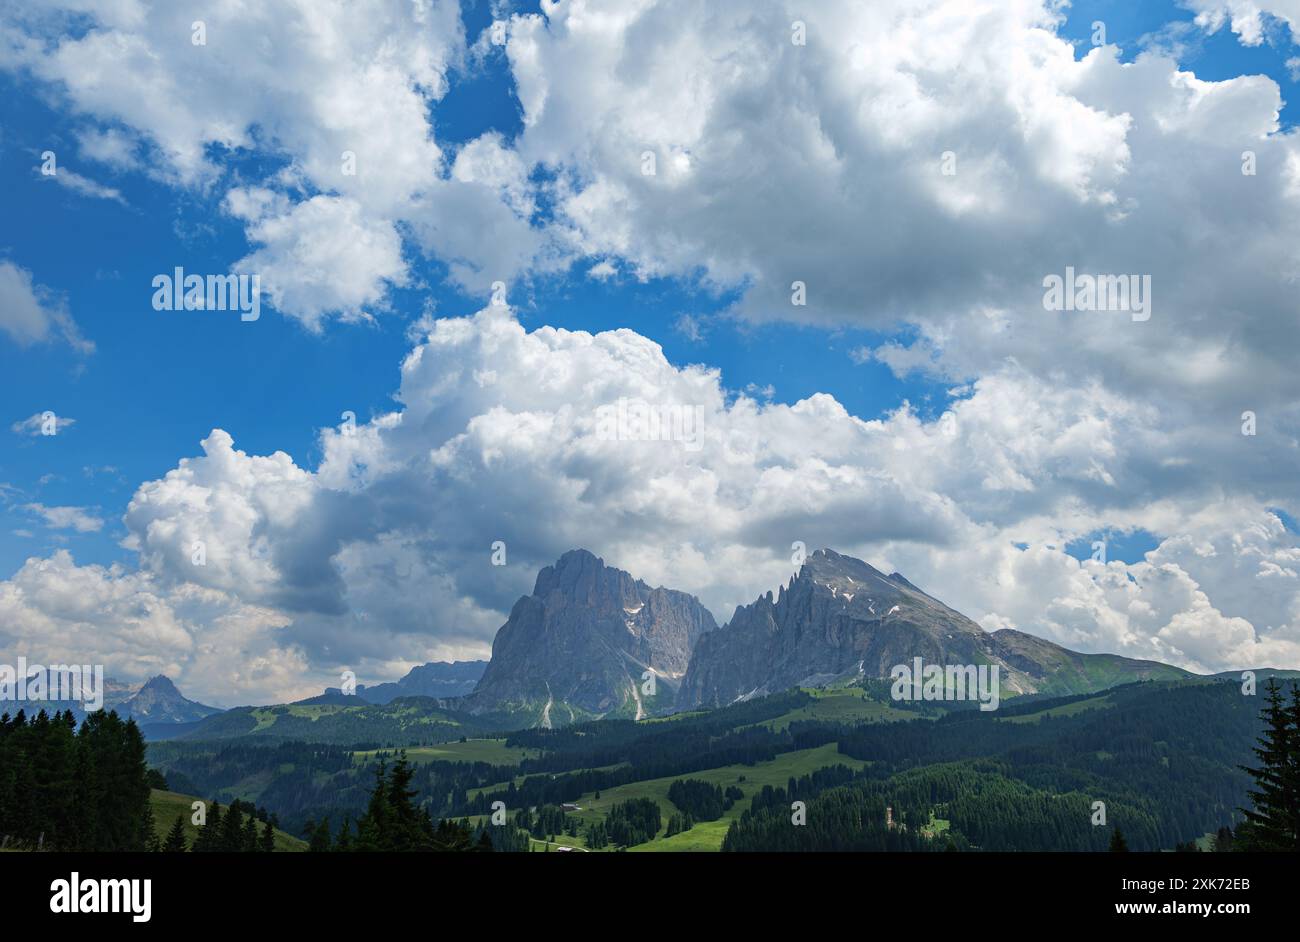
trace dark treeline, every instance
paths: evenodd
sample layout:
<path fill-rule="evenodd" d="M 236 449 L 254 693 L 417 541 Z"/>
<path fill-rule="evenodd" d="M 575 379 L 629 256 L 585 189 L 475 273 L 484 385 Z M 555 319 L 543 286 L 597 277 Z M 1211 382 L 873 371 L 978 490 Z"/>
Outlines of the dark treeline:
<path fill-rule="evenodd" d="M 544 805 L 533 810 L 525 808 L 518 811 L 514 819 L 517 828 L 527 832 L 539 840 L 552 840 L 559 835 L 578 836 L 578 821 L 568 814 L 558 805 Z"/>
<path fill-rule="evenodd" d="M 1248 758 L 1249 744 L 1260 728 L 1257 698 L 1244 695 L 1235 683 L 1176 686 L 1134 684 L 1111 691 L 1106 707 L 1026 722 L 1012 722 L 996 713 L 967 712 L 927 723 L 913 722 L 890 728 L 891 736 L 883 737 L 873 727 L 859 727 L 840 738 L 842 753 L 872 761 L 871 775 L 880 779 L 909 768 L 977 757 L 996 760 L 998 772 L 1039 791 L 1055 793 L 1079 792 L 1112 805 L 1126 805 L 1149 823 L 1123 827 L 1133 850 L 1165 849 L 1223 826 L 1230 826 L 1249 779 L 1238 766 Z"/>
<path fill-rule="evenodd" d="M 990 715 L 968 711 L 935 721 L 841 728 L 837 733 L 842 753 L 873 763 L 862 771 L 794 782 L 785 790 L 763 790 L 729 832 L 724 850 L 850 850 L 943 849 L 1102 851 L 1116 845 L 1131 850 L 1190 849 L 1204 833 L 1218 830 L 1217 849 L 1231 845 L 1235 812 L 1251 775 L 1264 784 L 1250 795 L 1270 822 L 1268 843 L 1285 844 L 1290 811 L 1285 794 L 1295 795 L 1295 762 L 1281 757 L 1300 746 L 1300 705 L 1284 709 L 1280 692 L 1266 707 L 1267 732 L 1256 751 L 1262 768 L 1239 769 L 1261 727 L 1257 698 L 1245 696 L 1235 683 L 1176 686 L 1137 684 L 1111 691 L 1108 706 L 1064 716 L 1010 723 L 1016 716 L 1089 698 L 1070 697 Z M 806 825 L 792 824 L 791 801 L 806 800 Z M 1251 846 L 1249 827 L 1237 833 L 1238 848 Z M 885 825 L 885 807 L 893 808 L 894 828 Z M 946 820 L 951 828 L 943 835 L 933 819 Z M 847 774 L 851 781 L 826 787 Z M 1293 775 L 1290 791 L 1280 784 Z"/>
<path fill-rule="evenodd" d="M 161 848 L 165 852 L 185 852 L 252 853 L 273 852 L 275 843 L 275 818 L 246 802 L 236 801 L 223 811 L 219 803 L 213 801 L 207 811 L 206 819 L 192 845 L 187 845 L 182 814 L 177 816 Z"/>
<path fill-rule="evenodd" d="M 661 813 L 657 802 L 649 798 L 637 798 L 621 802 L 612 806 L 605 820 L 604 825 L 610 843 L 619 846 L 629 846 L 653 840 L 662 825 Z"/>
<path fill-rule="evenodd" d="M 243 781 L 273 773 L 257 801 L 276 812 L 284 830 L 306 837 L 306 822 L 327 819 L 337 822 L 359 818 L 369 803 L 375 765 L 389 755 L 385 752 L 362 764 L 351 750 L 337 746 L 298 742 L 242 742 L 226 744 L 157 743 L 149 745 L 151 760 L 165 771 L 173 790 L 230 800 Z M 435 761 L 411 766 L 411 781 L 420 805 L 436 818 L 447 817 L 464 805 L 467 790 L 494 784 L 518 774 L 517 766 L 495 766 L 484 762 Z"/>
<path fill-rule="evenodd" d="M 1231 764 L 1238 760 L 1258 727 L 1254 702 L 1233 684 L 1190 685 L 1175 687 L 1140 682 L 1089 698 L 1071 697 L 1039 703 L 1036 710 L 1104 696 L 1109 703 L 1101 708 L 1025 722 L 1009 722 L 1026 709 L 1012 706 L 993 712 L 964 711 L 932 721 L 913 721 L 900 724 L 866 724 L 848 728 L 839 737 L 842 753 L 858 758 L 868 758 L 893 770 L 935 762 L 1021 752 L 1028 761 L 1062 749 L 1117 755 L 1117 749 L 1140 749 L 1140 740 L 1168 742 L 1172 750 L 1186 748 Z"/>
<path fill-rule="evenodd" d="M 474 828 L 466 821 L 440 820 L 436 822 L 427 810 L 418 806 L 413 785 L 415 770 L 402 751 L 390 768 L 383 760 L 375 766 L 373 782 L 364 813 L 354 822 L 346 817 L 336 835 L 332 833 L 328 818 L 308 824 L 309 849 L 314 852 L 439 852 L 494 851 L 494 844 L 487 828 Z"/>
<path fill-rule="evenodd" d="M 717 820 L 733 805 L 735 799 L 725 796 L 721 786 L 696 779 L 680 779 L 672 782 L 669 787 L 668 798 L 679 809 L 695 822 Z"/>
<path fill-rule="evenodd" d="M 1114 829 L 1091 825 L 1091 801 L 1087 795 L 1043 793 L 1003 776 L 994 764 L 978 760 L 912 770 L 887 781 L 866 780 L 841 766 L 833 775 L 807 776 L 784 789 L 764 788 L 729 832 L 722 847 L 726 851 L 779 850 L 869 851 L 986 850 L 1106 850 Z M 1110 823 L 1122 822 L 1127 833 L 1151 834 L 1153 821 L 1123 804 L 1110 808 Z M 804 802 L 803 823 L 795 823 L 794 801 Z M 939 820 L 948 822 L 947 831 L 940 827 Z"/>
<path fill-rule="evenodd" d="M 140 851 L 156 849 L 144 740 L 133 720 L 122 720 L 115 712 L 89 714 L 79 726 L 71 711 L 47 714 L 43 709 L 30 719 L 21 709 L 15 716 L 0 715 L 0 841 L 12 846 L 67 851 Z"/>
<path fill-rule="evenodd" d="M 787 731 L 775 732 L 762 727 L 751 727 L 715 737 L 699 730 L 684 728 L 653 736 L 652 743 L 637 741 L 636 748 L 653 746 L 653 751 L 626 753 L 625 764 L 605 769 L 591 769 L 551 775 L 530 775 L 518 786 L 512 781 L 503 789 L 482 792 L 454 810 L 456 814 L 485 814 L 494 801 L 504 801 L 508 807 L 572 802 L 586 793 L 649 779 L 673 777 L 728 765 L 750 765 L 774 759 L 779 753 L 798 748 L 793 735 Z"/>
<path fill-rule="evenodd" d="M 879 782 L 851 787 L 837 786 L 812 796 L 809 785 L 804 783 L 804 798 L 792 799 L 789 790 L 767 786 L 754 798 L 752 807 L 733 823 L 723 841 L 723 852 L 774 851 L 843 851 L 912 852 L 966 848 L 961 834 L 949 834 L 937 839 L 915 826 L 888 826 L 887 815 L 890 798 L 880 791 Z M 916 819 L 927 813 L 918 807 L 905 810 L 903 817 Z M 802 823 L 796 823 L 795 800 L 804 802 Z"/>

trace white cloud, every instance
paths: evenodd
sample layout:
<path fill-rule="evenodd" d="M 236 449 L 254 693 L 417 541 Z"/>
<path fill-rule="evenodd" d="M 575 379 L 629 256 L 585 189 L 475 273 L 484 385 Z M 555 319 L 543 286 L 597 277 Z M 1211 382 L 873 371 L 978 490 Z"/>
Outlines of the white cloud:
<path fill-rule="evenodd" d="M 23 508 L 41 517 L 49 529 L 71 529 L 82 533 L 97 532 L 103 528 L 104 522 L 102 518 L 83 508 L 72 506 L 49 506 L 39 503 L 28 503 Z"/>
<path fill-rule="evenodd" d="M 86 158 L 106 165 L 118 170 L 135 170 L 141 167 L 137 152 L 139 147 L 139 142 L 136 137 L 118 128 L 109 127 L 101 129 L 94 127 L 81 130 L 77 136 L 80 153 Z"/>
<path fill-rule="evenodd" d="M 44 434 L 44 430 L 47 426 L 53 429 L 56 435 L 73 427 L 77 420 L 71 417 L 57 415 L 52 413 L 48 416 L 44 413 L 36 413 L 26 419 L 14 422 L 10 428 L 14 434 L 29 436 L 38 436 Z"/>
<path fill-rule="evenodd" d="M 319 331 L 326 312 L 336 312 L 345 320 L 369 320 L 368 306 L 382 305 L 388 284 L 404 284 L 407 276 L 399 238 L 391 223 L 367 218 L 354 200 L 319 195 L 291 206 L 281 197 L 262 191 L 267 202 L 259 207 L 248 191 L 236 189 L 228 195 L 227 206 L 248 224 L 248 238 L 260 248 L 233 265 L 231 271 L 260 275 L 261 283 L 277 310 L 300 319 L 309 329 Z"/>
<path fill-rule="evenodd" d="M 0 583 L 0 649 L 41 663 L 98 663 L 120 679 L 142 679 L 161 672 L 174 677 L 190 697 L 227 706 L 319 693 L 304 656 L 290 645 L 279 644 L 278 631 L 284 624 L 283 616 L 202 587 L 187 584 L 163 590 L 147 572 L 128 572 L 117 566 L 77 565 L 65 549 L 46 559 L 30 558 L 12 578 Z"/>
<path fill-rule="evenodd" d="M 387 283 L 401 284 L 406 274 L 393 224 L 418 210 L 413 202 L 443 180 L 446 168 L 429 119 L 429 106 L 447 92 L 446 72 L 462 56 L 463 36 L 457 2 L 414 2 L 306 3 L 287 0 L 256 6 L 225 0 L 204 7 L 205 45 L 193 45 L 191 24 L 198 14 L 166 3 L 101 3 L 81 1 L 0 13 L 0 66 L 35 77 L 87 123 L 77 135 L 83 154 L 115 166 L 147 168 L 163 182 L 205 193 L 224 186 L 226 154 L 255 152 L 288 165 L 260 183 L 275 189 L 282 202 L 274 215 L 247 219 L 255 263 L 276 277 L 275 301 L 312 328 L 332 313 L 355 319 L 363 308 L 381 304 Z M 359 239 L 361 257 L 341 265 L 338 254 L 348 238 Z M 85 17 L 86 29 L 64 31 L 68 8 Z"/>
<path fill-rule="evenodd" d="M 674 323 L 674 330 L 688 340 L 694 343 L 703 342 L 707 334 L 707 327 L 702 317 L 686 313 L 680 315 Z"/>
<path fill-rule="evenodd" d="M 63 303 L 47 289 L 34 283 L 31 273 L 12 262 L 0 259 L 0 327 L 14 342 L 23 347 L 50 341 L 58 336 L 80 354 L 93 352 L 95 344 L 84 339 Z"/>
<path fill-rule="evenodd" d="M 117 202 L 122 205 L 127 205 L 126 201 L 119 190 L 100 183 L 68 169 L 60 166 L 54 174 L 38 174 L 39 179 L 54 182 L 81 195 L 93 198 L 104 199 Z"/>
<path fill-rule="evenodd" d="M 490 307 L 474 317 L 436 320 L 403 363 L 398 410 L 355 427 L 323 430 L 318 469 L 299 468 L 288 455 L 248 456 L 220 429 L 164 478 L 140 485 L 124 519 L 145 580 L 163 598 L 201 590 L 269 614 L 281 662 L 298 664 L 303 676 L 285 680 L 285 692 L 334 681 L 342 665 L 382 680 L 394 666 L 437 657 L 481 656 L 514 599 L 530 590 L 536 571 L 569 547 L 585 546 L 645 579 L 699 593 L 719 618 L 789 578 L 791 544 L 828 545 L 892 569 L 991 628 L 1010 624 L 1079 649 L 1157 658 L 1197 670 L 1300 665 L 1300 546 L 1266 505 L 1295 507 L 1282 479 L 1260 479 L 1257 492 L 1222 501 L 1219 461 L 1187 466 L 1173 482 L 1151 479 L 1159 459 L 1204 449 L 1196 438 L 1166 440 L 1158 412 L 1096 387 L 1051 386 L 1014 367 L 979 381 L 940 418 L 924 423 L 906 406 L 881 420 L 862 421 L 824 393 L 787 406 L 728 391 L 714 369 L 671 366 L 657 345 L 627 330 L 590 334 L 544 327 L 526 332 L 508 309 Z M 603 408 L 621 400 L 698 410 L 682 441 L 611 436 L 600 424 Z M 1162 535 L 1159 547 L 1138 563 L 1079 563 L 1060 547 L 1097 531 L 1140 528 Z M 226 630 L 246 630 L 237 620 L 192 624 L 196 642 L 231 651 Z M 491 544 L 506 542 L 509 566 L 491 566 Z M 196 540 L 204 543 L 203 566 L 194 563 Z"/>
<path fill-rule="evenodd" d="M 1195 20 L 1198 26 L 1210 32 L 1216 32 L 1227 24 L 1243 45 L 1258 46 L 1265 40 L 1268 30 L 1268 16 L 1287 24 L 1293 43 L 1300 34 L 1300 4 L 1293 0 L 1180 0 L 1181 4 L 1196 13 Z"/>
<path fill-rule="evenodd" d="M 242 453 L 221 429 L 163 479 L 141 485 L 124 519 L 142 572 L 106 574 L 59 559 L 62 578 L 164 597 L 207 592 L 237 608 L 184 629 L 215 648 L 262 638 L 271 668 L 247 689 L 298 688 L 295 670 L 321 679 L 341 664 L 377 669 L 430 656 L 481 653 L 509 604 L 560 551 L 582 544 L 646 579 L 698 592 L 720 617 L 788 576 L 790 542 L 832 546 L 889 566 L 991 627 L 1010 623 L 1080 648 L 1162 658 L 1197 669 L 1299 664 L 1296 539 L 1267 508 L 1300 514 L 1294 491 L 1300 409 L 1295 380 L 1294 282 L 1300 271 L 1300 150 L 1295 133 L 1278 131 L 1279 87 L 1262 75 L 1206 82 L 1159 53 L 1122 63 L 1112 46 L 1078 54 L 1057 32 L 1057 6 L 1031 1 L 822 3 L 807 11 L 808 46 L 790 43 L 790 13 L 741 2 L 546 3 L 541 14 L 512 17 L 507 53 L 525 123 L 515 142 L 490 132 L 453 150 L 435 142 L 431 118 L 464 47 L 454 4 L 212 5 L 205 48 L 188 44 L 190 14 L 142 4 L 82 4 L 98 28 L 54 40 L 41 13 L 12 13 L 0 43 L 0 65 L 30 70 L 91 124 L 82 149 L 113 166 L 144 158 L 175 185 L 212 190 L 247 231 L 251 251 L 236 266 L 260 271 L 278 308 L 313 328 L 383 310 L 388 290 L 412 280 L 405 237 L 446 264 L 453 281 L 473 291 L 584 260 L 584 276 L 673 276 L 737 292 L 734 317 L 907 331 L 852 355 L 962 386 L 941 418 L 924 422 L 911 404 L 867 422 L 824 393 L 787 405 L 728 390 L 715 369 L 671 366 L 654 343 L 629 331 L 525 330 L 504 308 L 434 322 L 403 364 L 397 409 L 355 429 L 323 432 L 320 467 Z M 1153 317 L 1043 310 L 1042 278 L 1066 270 L 1152 276 Z M 624 398 L 698 417 L 699 447 L 600 436 L 598 411 Z M 1080 564 L 1058 547 L 1102 529 L 1158 533 L 1159 548 L 1138 563 Z M 21 303 L 3 327 L 23 344 L 50 337 L 59 323 L 23 271 L 9 266 Z M 1225 23 L 1254 42 L 1262 4 L 1196 1 L 1206 29 Z M 235 147 L 283 159 L 266 180 L 227 179 L 220 161 Z M 511 565 L 490 567 L 489 545 L 505 539 Z M 39 623 L 46 603 L 23 601 L 25 624 Z M 1244 411 L 1258 414 L 1259 435 L 1239 434 Z M 791 306 L 791 282 L 806 282 L 808 305 Z M 677 329 L 699 340 L 702 323 L 684 316 Z M 1242 151 L 1255 152 L 1258 174 L 1242 175 Z M 206 566 L 191 562 L 196 539 L 207 546 Z M 343 151 L 356 154 L 356 176 L 343 172 Z"/>
<path fill-rule="evenodd" d="M 1289 435 L 1299 431 L 1292 363 L 1300 351 L 1300 335 L 1291 329 L 1295 273 L 1300 271 L 1300 160 L 1294 135 L 1277 133 L 1281 91 L 1264 75 L 1207 82 L 1157 54 L 1122 63 L 1114 46 L 1077 51 L 1055 33 L 1059 15 L 1039 1 L 823 3 L 805 12 L 808 45 L 790 43 L 790 15 L 740 2 L 702 5 L 665 0 L 600 11 L 586 3 L 564 3 L 512 21 L 508 51 L 526 121 L 517 151 L 557 177 L 558 232 L 579 255 L 620 261 L 641 275 L 673 275 L 742 290 L 737 316 L 892 329 L 910 324 L 917 346 L 882 343 L 875 356 L 901 373 L 919 369 L 961 382 L 996 371 L 1009 358 L 1044 380 L 1058 375 L 1067 361 L 1073 376 L 1159 406 L 1212 436 L 1245 408 L 1270 411 Z M 1135 324 L 1122 315 L 1045 312 L 1042 279 L 1069 266 L 1082 272 L 1150 274 L 1155 298 L 1151 321 Z M 1242 150 L 1255 151 L 1259 173 L 1242 175 Z M 807 284 L 807 306 L 790 304 L 795 280 Z M 643 174 L 642 153 L 656 154 L 656 174 Z M 952 152 L 956 174 L 944 175 L 942 156 Z"/>

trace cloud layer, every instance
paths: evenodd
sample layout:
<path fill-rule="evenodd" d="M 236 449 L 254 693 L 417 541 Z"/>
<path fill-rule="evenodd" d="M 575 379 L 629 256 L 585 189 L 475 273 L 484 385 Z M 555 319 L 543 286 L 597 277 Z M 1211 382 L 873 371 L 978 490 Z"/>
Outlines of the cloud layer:
<path fill-rule="evenodd" d="M 310 692 L 347 666 L 380 680 L 427 658 L 478 655 L 538 568 L 579 544 L 648 580 L 699 593 L 720 619 L 789 576 L 792 543 L 834 547 L 891 568 L 992 628 L 1013 625 L 1081 649 L 1158 658 L 1199 670 L 1300 665 L 1300 591 L 1296 533 L 1300 424 L 1295 280 L 1300 271 L 1300 157 L 1295 132 L 1279 132 L 1280 88 L 1264 75 L 1207 82 L 1156 51 L 1123 62 L 1115 46 L 1076 48 L 1060 36 L 1057 5 L 1031 0 L 824 2 L 806 11 L 743 1 L 549 2 L 506 23 L 504 49 L 464 33 L 457 6 L 447 2 L 210 4 L 197 46 L 192 13 L 138 2 L 78 2 L 75 31 L 58 4 L 0 14 L 0 66 L 29 78 L 86 124 L 78 139 L 83 159 L 207 197 L 245 228 L 247 250 L 231 268 L 260 271 L 273 306 L 313 331 L 387 314 L 393 288 L 418 283 L 421 256 L 440 261 L 453 282 L 487 299 L 490 284 L 570 271 L 602 279 L 667 277 L 737 297 L 729 318 L 872 328 L 892 337 L 852 357 L 953 384 L 948 412 L 925 422 L 907 403 L 874 421 L 855 417 L 828 393 L 787 404 L 728 388 L 716 369 L 671 364 L 653 342 L 630 331 L 525 330 L 508 307 L 422 323 L 389 415 L 321 433 L 319 466 L 246 453 L 220 428 L 163 478 L 140 484 L 123 519 L 139 571 L 77 565 L 67 553 L 30 561 L 0 588 L 0 645 L 87 644 L 101 624 L 104 654 L 133 670 L 181 672 L 189 690 L 218 702 Z M 524 115 L 520 133 L 440 142 L 437 111 L 456 72 L 486 68 L 501 57 Z M 1045 311 L 1043 279 L 1069 271 L 1151 277 L 1151 319 L 1116 311 Z M 0 261 L 1 328 L 25 345 L 76 331 L 24 269 Z M 1227 27 L 1252 45 L 1275 18 L 1298 22 L 1285 5 L 1188 0 L 1203 31 Z M 1079 562 L 1062 550 L 1067 541 L 1141 530 L 1160 538 L 1143 561 Z M 709 325 L 690 318 L 677 329 L 704 340 Z M 490 565 L 493 542 L 506 543 L 508 565 Z"/>
<path fill-rule="evenodd" d="M 248 456 L 220 429 L 164 478 L 139 486 L 124 519 L 142 568 L 133 574 L 74 565 L 65 553 L 51 561 L 31 560 L 0 596 L 7 648 L 40 646 L 58 616 L 58 637 L 74 643 L 80 620 L 48 610 L 60 580 L 95 586 L 79 596 L 106 599 L 102 614 L 124 646 L 137 639 L 132 663 L 154 662 L 156 638 L 120 600 L 151 592 L 174 640 L 173 664 L 184 664 L 187 648 L 258 652 L 267 685 L 246 688 L 268 698 L 333 680 L 345 666 L 377 679 L 424 658 L 481 655 L 514 598 L 528 590 L 538 569 L 572 546 L 585 546 L 650 581 L 697 592 L 719 617 L 790 577 L 793 544 L 832 546 L 895 569 L 989 627 L 1017 626 L 1080 649 L 1158 658 L 1199 670 L 1300 662 L 1300 551 L 1263 494 L 1224 496 L 1211 467 L 1143 497 L 1143 475 L 1173 453 L 1154 410 L 1137 408 L 1101 389 L 1056 389 L 1013 367 L 981 380 L 942 417 L 927 424 L 905 406 L 883 420 L 862 421 L 824 393 L 788 406 L 724 389 L 716 370 L 670 365 L 657 345 L 626 329 L 593 335 L 548 328 L 526 331 L 507 308 L 489 308 L 472 317 L 436 319 L 403 363 L 398 409 L 361 425 L 322 430 L 320 467 L 308 472 L 284 454 Z M 1062 551 L 1065 543 L 1100 530 L 1140 528 L 1168 535 L 1142 562 L 1080 562 Z M 199 598 L 221 615 L 202 623 L 186 617 Z M 491 565 L 494 542 L 505 543 L 507 566 Z M 287 688 L 268 685 L 285 681 L 286 664 L 303 671 Z M 649 412 L 690 421 L 646 424 Z"/>

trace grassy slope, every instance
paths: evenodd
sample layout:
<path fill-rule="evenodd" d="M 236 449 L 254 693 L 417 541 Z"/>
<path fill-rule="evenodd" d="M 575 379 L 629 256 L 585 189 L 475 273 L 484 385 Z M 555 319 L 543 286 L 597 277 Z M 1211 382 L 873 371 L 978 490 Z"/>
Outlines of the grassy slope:
<path fill-rule="evenodd" d="M 519 775 L 508 781 L 503 781 L 486 786 L 467 790 L 467 796 L 472 799 L 476 797 L 481 793 L 499 791 L 507 788 L 512 780 L 515 787 L 520 787 L 529 775 Z M 586 770 L 597 771 L 609 771 L 629 764 L 622 762 L 610 765 L 591 767 Z M 533 772 L 534 776 L 542 773 Z"/>
<path fill-rule="evenodd" d="M 399 700 L 386 705 L 358 704 L 297 704 L 237 708 L 208 718 L 179 737 L 178 741 L 210 741 L 247 736 L 267 736 L 346 745 L 361 738 L 356 725 L 373 719 L 373 741 L 432 741 L 457 739 L 465 733 L 474 734 L 477 730 L 465 727 L 464 717 L 436 708 L 431 701 L 420 702 Z"/>
<path fill-rule="evenodd" d="M 787 728 L 792 722 L 811 720 L 848 723 L 905 721 L 919 718 L 919 714 L 885 704 L 877 700 L 865 699 L 861 688 L 817 688 L 804 691 L 815 697 L 812 703 L 757 725 L 778 731 Z"/>
<path fill-rule="evenodd" d="M 669 817 L 679 810 L 667 797 L 669 786 L 677 779 L 694 778 L 722 786 L 737 785 L 745 795 L 720 820 L 698 824 L 690 830 L 667 839 L 661 838 L 628 849 L 634 851 L 718 851 L 731 821 L 749 807 L 751 798 L 765 785 L 784 787 L 791 776 L 800 777 L 824 767 L 842 764 L 858 770 L 865 762 L 839 754 L 834 743 L 820 747 L 781 754 L 771 761 L 758 763 L 753 766 L 733 765 L 681 775 L 641 781 L 602 791 L 598 800 L 593 793 L 584 794 L 576 803 L 583 810 L 573 813 L 584 832 L 588 824 L 603 819 L 614 804 L 634 798 L 651 798 L 659 804 L 663 823 L 660 834 L 665 833 Z M 559 836 L 556 842 L 576 847 L 585 847 L 584 839 Z"/>
<path fill-rule="evenodd" d="M 637 782 L 602 791 L 598 800 L 593 793 L 584 794 L 576 803 L 582 810 L 571 814 L 578 819 L 582 832 L 591 823 L 603 819 L 614 804 L 634 798 L 651 798 L 659 804 L 663 825 L 656 840 L 628 848 L 629 851 L 718 851 L 732 820 L 749 808 L 752 797 L 765 785 L 784 788 L 791 776 L 800 777 L 824 767 L 843 764 L 857 770 L 868 763 L 839 754 L 834 743 L 820 747 L 781 754 L 771 761 L 758 763 L 753 766 L 735 765 L 674 776 Z M 661 836 L 666 830 L 669 817 L 679 810 L 667 797 L 669 787 L 674 780 L 687 778 L 698 779 L 725 787 L 737 785 L 744 794 L 718 821 L 698 823 L 690 830 L 666 839 Z M 585 848 L 584 839 L 558 835 L 555 843 L 578 848 Z M 539 851 L 543 849 L 540 844 L 532 848 Z"/>
<path fill-rule="evenodd" d="M 1078 655 L 1074 658 L 1063 658 L 1048 681 L 1039 685 L 1039 692 L 1050 695 L 1069 695 L 1098 691 L 1140 680 L 1154 680 L 1177 681 L 1189 678 L 1188 672 L 1174 666 L 1150 662 L 1139 662 L 1137 667 L 1132 660 L 1110 654 Z"/>
<path fill-rule="evenodd" d="M 1113 708 L 1114 704 L 1110 700 L 1109 695 L 1100 696 L 1078 701 L 1028 714 L 995 718 L 998 722 L 1015 723 L 1020 724 L 1037 722 L 1042 718 L 1050 716 L 1054 717 L 1069 716 L 1090 710 Z"/>
<path fill-rule="evenodd" d="M 495 765 L 515 765 L 525 758 L 534 758 L 540 755 L 540 750 L 506 746 L 504 739 L 471 739 L 466 742 L 450 742 L 434 746 L 404 747 L 408 758 L 413 763 L 444 761 L 485 762 Z M 353 754 L 359 760 L 369 760 L 378 751 L 358 751 Z M 395 754 L 399 749 L 387 748 L 379 751 Z"/>
<path fill-rule="evenodd" d="M 154 817 L 155 829 L 161 840 L 165 839 L 178 814 L 182 816 L 187 843 L 192 845 L 198 834 L 199 828 L 191 823 L 193 812 L 192 803 L 199 799 L 173 792 L 154 789 L 151 793 L 151 803 Z M 307 850 L 307 843 L 277 829 L 275 833 L 275 850 L 281 852 L 298 852 Z"/>
<path fill-rule="evenodd" d="M 659 804 L 665 832 L 668 818 L 678 810 L 667 797 L 668 787 L 678 778 L 693 778 L 722 786 L 737 785 L 744 794 L 718 821 L 700 823 L 688 831 L 669 838 L 658 837 L 652 841 L 632 847 L 629 851 L 718 851 L 732 820 L 749 808 L 751 799 L 765 785 L 785 787 L 790 777 L 801 777 L 821 768 L 842 764 L 858 770 L 867 763 L 840 754 L 833 743 L 821 747 L 781 754 L 771 761 L 749 766 L 738 765 L 635 783 L 602 792 L 601 799 L 595 800 L 594 795 L 584 796 L 578 803 L 584 810 L 576 816 L 585 823 L 603 815 L 612 804 L 632 798 L 649 797 Z"/>
<path fill-rule="evenodd" d="M 773 760 L 752 766 L 736 765 L 637 782 L 602 791 L 600 800 L 589 792 L 575 802 L 584 810 L 574 813 L 584 831 L 591 822 L 603 819 L 613 804 L 646 796 L 659 803 L 663 824 L 660 835 L 666 832 L 668 819 L 679 810 L 667 798 L 668 788 L 675 779 L 695 778 L 725 787 L 736 784 L 744 794 L 720 820 L 698 823 L 689 831 L 628 848 L 638 852 L 718 851 L 731 822 L 750 806 L 750 800 L 765 785 L 785 787 L 790 777 L 800 777 L 827 766 L 845 765 L 858 770 L 867 763 L 840 754 L 834 742 L 821 747 L 781 754 Z M 812 719 L 836 722 L 887 722 L 917 719 L 919 714 L 895 708 L 877 700 L 863 700 L 863 691 L 856 687 L 830 687 L 806 690 L 816 699 L 811 703 L 759 724 L 776 730 L 787 728 L 791 722 Z M 585 848 L 584 839 L 558 835 L 553 845 Z M 646 723 L 672 722 L 704 711 L 650 719 Z M 469 792 L 498 790 L 506 786 L 504 782 Z M 531 850 L 544 851 L 543 842 L 537 842 Z M 516 785 L 522 784 L 523 776 L 514 779 Z"/>

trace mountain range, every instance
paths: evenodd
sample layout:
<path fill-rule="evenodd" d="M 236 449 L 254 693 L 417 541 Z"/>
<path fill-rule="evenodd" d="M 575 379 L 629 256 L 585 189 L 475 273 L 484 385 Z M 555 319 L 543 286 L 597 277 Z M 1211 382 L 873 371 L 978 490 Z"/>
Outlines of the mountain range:
<path fill-rule="evenodd" d="M 894 572 L 887 575 L 867 563 L 826 548 L 810 554 L 788 583 L 738 608 L 722 628 L 696 596 L 670 588 L 653 587 L 583 549 L 574 549 L 540 571 L 531 594 L 519 598 L 494 638 L 491 661 L 435 662 L 418 666 L 398 681 L 357 688 L 355 697 L 332 688 L 298 706 L 362 707 L 362 713 L 329 721 L 349 729 L 373 713 L 373 723 L 390 732 L 415 710 L 428 732 L 553 727 L 606 717 L 636 719 L 682 711 L 717 708 L 797 688 L 827 687 L 888 678 L 897 664 L 997 666 L 1002 698 L 1028 694 L 1059 696 L 1090 693 L 1136 681 L 1185 679 L 1195 676 L 1172 665 L 1109 654 L 1083 654 L 1014 628 L 989 632 Z M 290 719 L 284 707 L 222 711 L 185 699 L 167 677 L 158 676 L 138 688 L 107 681 L 106 705 L 148 724 L 150 737 L 195 739 L 252 732 L 289 736 Z"/>
<path fill-rule="evenodd" d="M 471 714 L 490 710 L 536 713 L 536 725 L 551 726 L 607 715 L 632 717 L 722 706 L 791 689 L 889 677 L 895 665 L 912 665 L 918 656 L 925 664 L 998 666 L 1002 695 L 1087 693 L 1138 680 L 1175 680 L 1191 676 L 1187 671 L 1161 663 L 1105 654 L 1082 654 L 1013 628 L 989 632 L 895 573 L 887 575 L 860 560 L 824 548 L 808 556 L 789 583 L 738 609 L 721 629 L 695 596 L 667 588 L 654 588 L 582 549 L 570 551 L 539 574 L 533 593 L 518 600 L 494 641 L 492 658 L 474 692 L 462 705 Z M 654 673 L 654 697 L 646 695 L 648 672 Z"/>
<path fill-rule="evenodd" d="M 157 675 L 143 683 L 132 684 L 104 677 L 102 703 L 104 709 L 115 711 L 124 718 L 134 718 L 141 727 L 160 726 L 195 723 L 209 716 L 221 713 L 221 709 L 187 699 L 166 675 Z M 31 700 L 20 705 L 30 713 L 40 709 L 53 710 L 71 710 L 79 721 L 86 715 L 85 704 L 79 700 Z"/>

